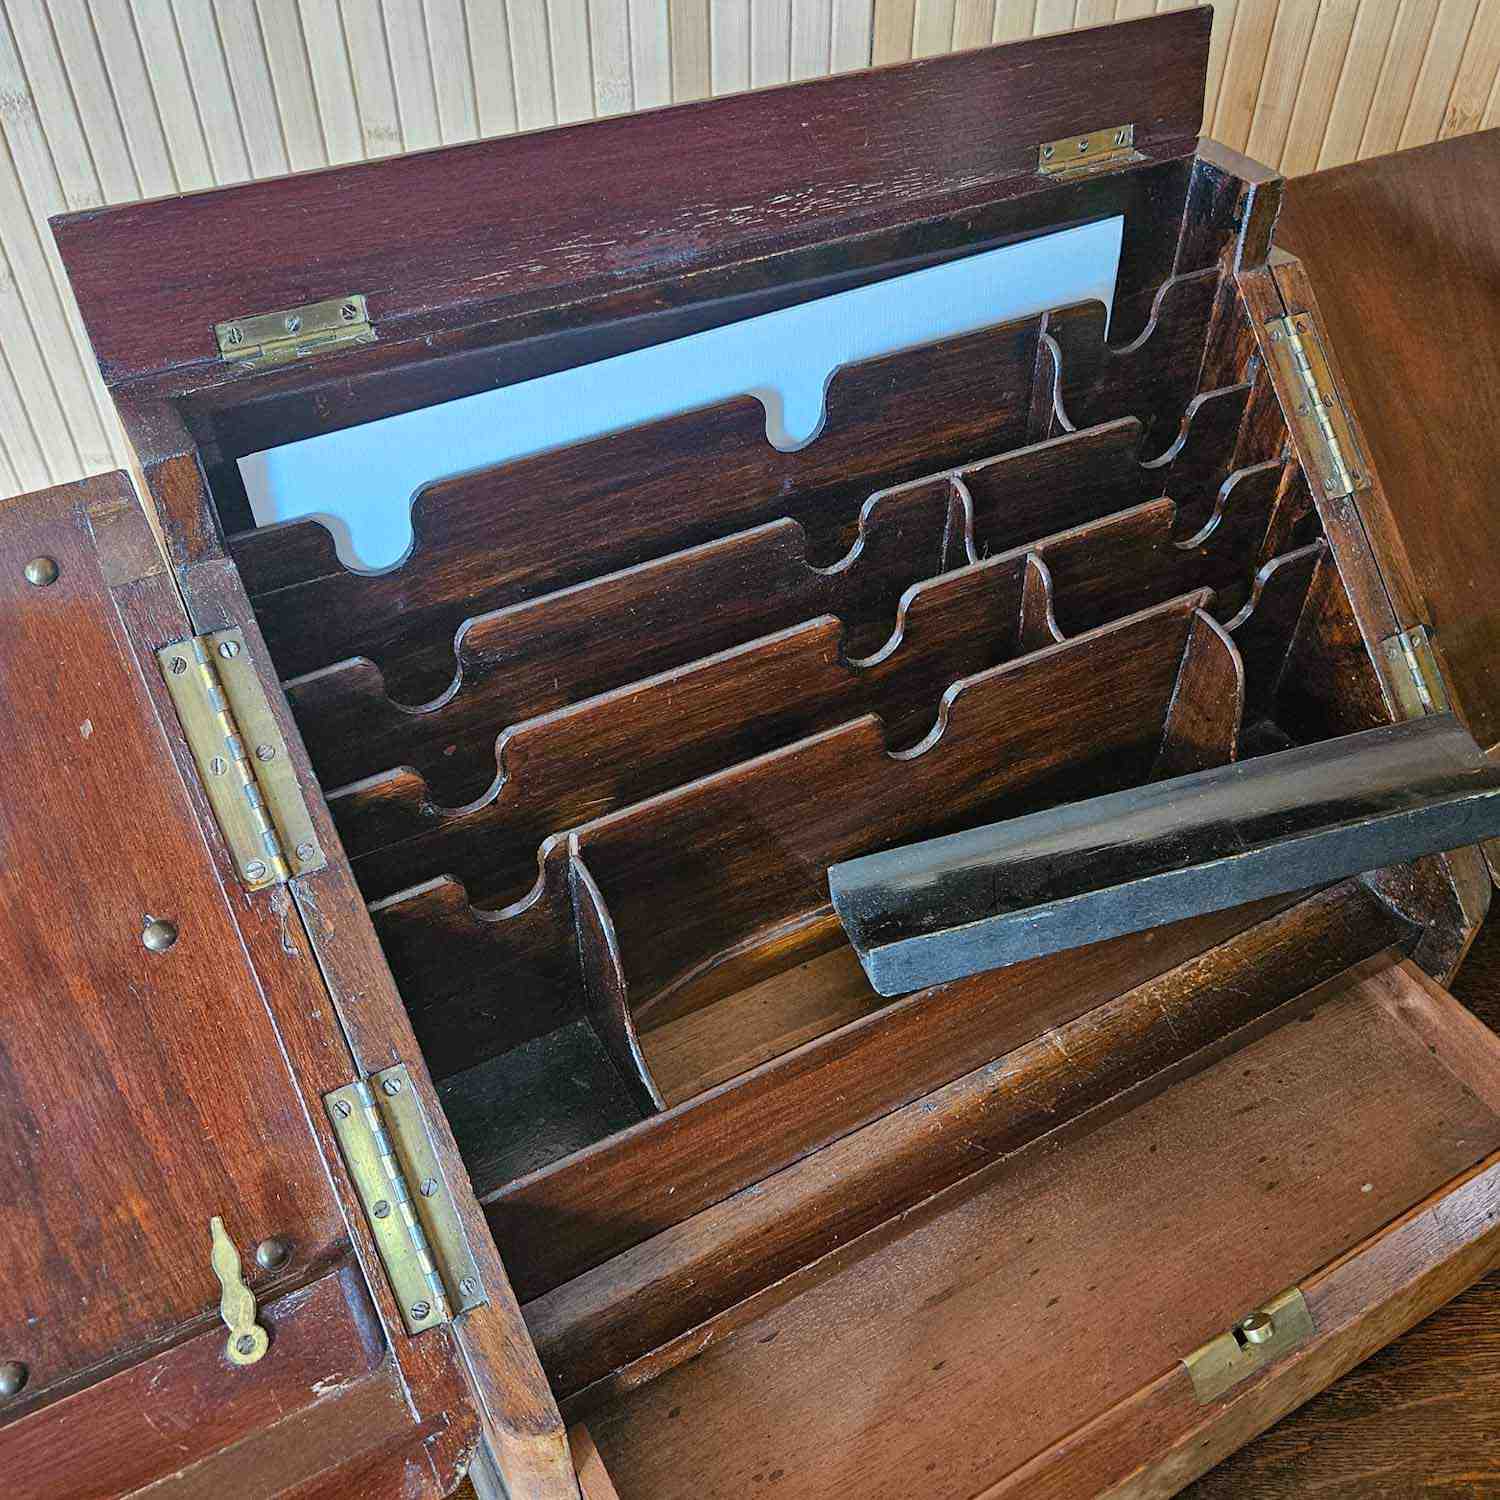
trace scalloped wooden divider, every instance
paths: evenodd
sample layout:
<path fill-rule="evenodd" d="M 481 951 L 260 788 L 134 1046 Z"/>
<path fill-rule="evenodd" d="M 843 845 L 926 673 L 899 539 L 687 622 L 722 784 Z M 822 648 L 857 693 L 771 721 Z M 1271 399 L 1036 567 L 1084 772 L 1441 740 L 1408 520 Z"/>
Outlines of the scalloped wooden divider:
<path fill-rule="evenodd" d="M 1172 279 L 1162 287 L 1152 321 L 1139 340 L 1117 354 L 1100 346 L 1103 312 L 1099 305 L 1033 317 L 844 368 L 829 383 L 824 427 L 812 444 L 783 453 L 766 442 L 762 406 L 748 397 L 427 486 L 413 504 L 413 551 L 397 568 L 374 576 L 351 573 L 338 562 L 328 530 L 307 520 L 238 534 L 229 541 L 282 677 L 297 677 L 352 656 L 366 656 L 381 667 L 394 700 L 418 704 L 440 695 L 455 676 L 455 635 L 469 617 L 783 515 L 799 520 L 818 543 L 832 540 L 850 524 L 849 511 L 870 490 L 1021 445 L 1029 438 L 1039 331 L 1043 318 L 1057 318 L 1080 379 L 1063 374 L 1062 390 L 1090 413 L 1085 425 L 1132 413 L 1135 404 L 1147 400 L 1155 424 L 1187 378 L 1172 416 L 1173 433 L 1194 386 L 1184 372 L 1185 351 L 1196 343 L 1195 378 L 1213 301 L 1198 286 L 1217 284 L 1217 270 Z M 1169 368 L 1171 377 L 1142 375 L 1154 365 Z"/>
<path fill-rule="evenodd" d="M 325 527 L 306 521 L 241 534 L 229 541 L 281 675 L 290 678 L 357 654 L 377 662 L 396 701 L 419 704 L 440 694 L 455 676 L 454 638 L 465 619 L 779 517 L 801 521 L 817 545 L 846 527 L 870 491 L 1025 442 L 1038 321 L 1036 317 L 843 368 L 828 385 L 825 425 L 813 443 L 784 453 L 766 441 L 764 408 L 751 396 L 427 486 L 413 504 L 414 547 L 404 563 L 384 574 L 359 575 L 342 568 Z"/>
<path fill-rule="evenodd" d="M 827 864 L 908 838 L 935 835 L 980 819 L 1011 815 L 1145 779 L 1158 753 L 1192 620 L 1209 596 L 1203 590 L 955 683 L 944 693 L 940 721 L 925 741 L 905 754 L 891 755 L 879 720 L 865 717 L 586 825 L 571 836 L 609 908 L 637 1025 L 655 1024 L 698 1007 L 704 980 L 729 952 L 744 954 L 770 941 L 778 968 L 791 967 L 801 942 L 778 946 L 778 935 L 806 923 L 815 945 L 817 919 L 828 911 Z"/>
<path fill-rule="evenodd" d="M 894 633 L 874 657 L 850 662 L 834 620 L 817 621 L 504 730 L 490 756 L 502 769 L 481 801 L 468 807 L 440 808 L 421 775 L 405 767 L 339 790 L 328 798 L 362 887 L 372 900 L 440 875 L 456 876 L 482 908 L 517 900 L 535 877 L 535 850 L 542 837 L 867 711 L 880 714 L 892 745 L 906 745 L 930 728 L 946 684 L 1015 654 L 1062 638 L 1055 613 L 1071 635 L 1201 586 L 1215 590 L 1215 612 L 1225 619 L 1246 599 L 1279 478 L 1278 465 L 1234 475 L 1211 525 L 1194 547 L 1172 542 L 1174 506 L 1165 498 L 1037 542 L 1028 549 L 1048 564 L 1064 595 L 1055 603 L 1046 584 L 1023 605 L 1025 551 L 1018 550 L 909 589 Z M 1035 630 L 1023 623 L 1033 612 L 1045 624 Z"/>
<path fill-rule="evenodd" d="M 386 695 L 380 670 L 368 661 L 353 659 L 292 682 L 287 690 L 318 775 L 331 788 L 399 765 L 420 772 L 434 801 L 453 807 L 480 797 L 495 778 L 495 737 L 503 728 L 824 614 L 838 615 L 855 650 L 875 648 L 890 632 L 900 595 L 909 585 L 967 561 L 961 542 L 968 530 L 962 499 L 942 484 L 876 494 L 863 507 L 858 538 L 849 552 L 828 570 L 808 563 L 806 534 L 797 522 L 787 518 L 468 621 L 459 635 L 459 676 L 437 705 L 421 711 L 401 707 Z"/>
<path fill-rule="evenodd" d="M 1014 548 L 1037 534 L 1122 509 L 1151 494 L 1164 473 L 1192 494 L 1207 474 L 1216 487 L 1231 451 L 1248 387 L 1236 387 L 1194 399 L 1173 467 L 1160 473 L 1135 463 L 1140 425 L 1128 418 L 879 492 L 866 501 L 849 552 L 828 570 L 807 563 L 805 533 L 786 519 L 469 620 L 459 633 L 459 675 L 434 705 L 412 710 L 389 699 L 378 667 L 358 657 L 291 681 L 287 692 L 323 785 L 336 789 L 400 766 L 389 775 L 435 803 L 452 808 L 483 796 L 494 780 L 495 736 L 502 727 L 823 613 L 837 614 L 846 626 L 846 651 L 859 655 L 884 639 L 904 585 L 982 556 Z M 357 838 L 350 849 L 372 847 Z"/>
<path fill-rule="evenodd" d="M 1144 444 L 1153 456 L 1160 456 L 1177 438 L 1183 410 L 1199 387 L 1211 317 L 1221 278 L 1217 268 L 1170 277 L 1158 290 L 1147 327 L 1129 343 L 1114 348 L 1103 340 L 1103 310 L 1098 303 L 1078 304 L 1046 313 L 1044 330 L 1060 358 L 1053 417 L 1070 426 L 1090 426 L 1126 411 L 1140 418 L 1146 429 Z"/>
<path fill-rule="evenodd" d="M 1024 558 L 1017 556 L 915 584 L 902 604 L 895 632 L 878 654 L 860 661 L 847 659 L 839 621 L 827 616 L 504 730 L 492 755 L 502 768 L 488 797 L 472 810 L 433 810 L 419 781 L 403 770 L 356 786 L 329 799 L 362 887 L 373 898 L 445 873 L 462 878 L 476 904 L 492 907 L 521 897 L 534 878 L 541 838 L 861 715 L 879 713 L 893 747 L 909 746 L 931 729 L 948 684 L 1012 657 L 1017 651 Z"/>

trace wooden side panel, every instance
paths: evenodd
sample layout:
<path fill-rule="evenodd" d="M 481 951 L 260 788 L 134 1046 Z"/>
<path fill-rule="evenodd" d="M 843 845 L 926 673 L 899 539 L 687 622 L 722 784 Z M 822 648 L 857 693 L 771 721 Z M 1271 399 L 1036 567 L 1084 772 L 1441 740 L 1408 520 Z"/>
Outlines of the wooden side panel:
<path fill-rule="evenodd" d="M 1427 623 L 1435 629 L 1460 711 L 1482 746 L 1500 742 L 1500 691 L 1493 665 L 1500 648 L 1500 510 L 1493 501 L 1500 457 L 1500 230 L 1500 129 L 1301 178 L 1288 192 L 1278 238 L 1305 262 L 1333 347 L 1383 481 L 1384 502 L 1366 514 L 1372 540 L 1390 569 L 1409 569 Z"/>
<path fill-rule="evenodd" d="M 347 1242 L 344 1221 L 264 998 L 242 948 L 232 894 L 222 887 L 108 589 L 153 568 L 154 544 L 123 475 L 48 490 L 5 506 L 0 532 L 0 751 L 9 790 L 0 805 L 1 969 L 7 994 L 0 1030 L 0 1198 L 9 1206 L 0 1220 L 0 1356 L 27 1364 L 26 1403 L 215 1311 L 220 1289 L 209 1264 L 209 1218 L 220 1214 L 246 1261 L 252 1285 L 273 1279 L 254 1266 L 256 1242 L 274 1236 L 295 1244 L 299 1266 L 330 1258 Z M 142 929 L 154 918 L 172 923 L 179 934 L 167 951 L 147 950 Z M 22 570 L 39 557 L 54 561 L 56 581 L 36 587 Z M 188 633 L 173 591 L 155 595 L 179 616 L 168 628 Z M 90 512 L 105 539 L 99 555 L 90 532 Z"/>

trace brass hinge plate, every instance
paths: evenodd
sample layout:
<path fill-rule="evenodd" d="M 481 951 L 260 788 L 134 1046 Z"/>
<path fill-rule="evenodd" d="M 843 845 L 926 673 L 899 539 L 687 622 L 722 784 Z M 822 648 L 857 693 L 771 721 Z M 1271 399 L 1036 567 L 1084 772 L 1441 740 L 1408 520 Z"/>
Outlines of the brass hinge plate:
<path fill-rule="evenodd" d="M 1315 1336 L 1317 1328 L 1300 1289 L 1295 1286 L 1236 1322 L 1228 1331 L 1212 1339 L 1183 1359 L 1200 1404 L 1212 1402 L 1252 1375 Z"/>
<path fill-rule="evenodd" d="M 1398 698 L 1398 706 L 1407 719 L 1451 711 L 1451 706 L 1427 627 L 1420 625 L 1382 639 L 1380 649 Z"/>
<path fill-rule="evenodd" d="M 1134 123 L 1129 123 L 1042 143 L 1038 148 L 1038 174 L 1049 178 L 1066 179 L 1098 172 L 1145 159 L 1143 154 L 1134 149 Z"/>
<path fill-rule="evenodd" d="M 1314 492 L 1328 498 L 1349 496 L 1369 485 L 1367 467 L 1356 440 L 1343 397 L 1336 384 L 1321 339 L 1311 316 L 1304 312 L 1267 321 L 1268 345 L 1273 363 L 1282 380 L 1288 398 L 1286 416 L 1296 438 L 1298 451 Z"/>
<path fill-rule="evenodd" d="M 225 362 L 250 366 L 275 366 L 334 348 L 373 342 L 377 337 L 368 315 L 365 295 L 351 294 L 270 313 L 244 316 L 214 326 L 220 354 Z"/>
<path fill-rule="evenodd" d="M 213 810 L 234 859 L 238 875 L 251 889 L 262 889 L 323 866 L 325 862 L 295 770 L 239 628 L 183 640 L 158 650 L 157 659 Z"/>
<path fill-rule="evenodd" d="M 326 1094 L 324 1103 L 410 1335 L 450 1322 L 456 1315 L 488 1301 L 449 1183 L 439 1162 L 423 1110 L 406 1065 L 400 1064 Z"/>

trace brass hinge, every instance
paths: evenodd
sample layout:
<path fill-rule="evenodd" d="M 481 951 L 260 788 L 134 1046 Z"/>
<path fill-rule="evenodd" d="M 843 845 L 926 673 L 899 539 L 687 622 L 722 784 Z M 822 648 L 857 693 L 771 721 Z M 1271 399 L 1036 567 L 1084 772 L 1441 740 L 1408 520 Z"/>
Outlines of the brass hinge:
<path fill-rule="evenodd" d="M 244 641 L 243 632 L 237 628 L 180 641 L 157 651 L 158 661 L 216 819 L 230 849 L 240 878 L 253 889 L 260 889 L 321 867 L 326 863 L 291 759 Z"/>
<path fill-rule="evenodd" d="M 372 342 L 376 339 L 363 294 L 352 294 L 269 313 L 241 317 L 217 324 L 215 329 L 220 355 L 226 363 L 268 366 L 281 364 L 332 348 Z"/>
<path fill-rule="evenodd" d="M 326 1094 L 324 1103 L 410 1335 L 453 1321 L 453 1317 L 488 1300 L 452 1192 L 439 1162 L 422 1106 L 405 1065 L 400 1064 Z"/>
<path fill-rule="evenodd" d="M 1389 669 L 1403 716 L 1409 719 L 1451 711 L 1451 706 L 1427 627 L 1419 625 L 1383 639 L 1379 644 L 1382 656 Z"/>
<path fill-rule="evenodd" d="M 1182 1360 L 1189 1374 L 1200 1404 L 1211 1402 L 1280 1357 L 1315 1336 L 1317 1328 L 1300 1289 L 1295 1286 L 1239 1320 L 1228 1331 L 1213 1338 Z"/>
<path fill-rule="evenodd" d="M 1297 441 L 1297 447 L 1313 489 L 1328 498 L 1348 496 L 1370 484 L 1341 392 L 1337 388 L 1323 345 L 1310 314 L 1304 313 L 1273 319 L 1266 324 L 1272 361 L 1284 379 L 1290 399 L 1287 417 Z"/>
<path fill-rule="evenodd" d="M 1135 124 L 1129 123 L 1043 142 L 1038 148 L 1038 173 L 1049 178 L 1068 179 L 1146 159 L 1133 148 Z"/>

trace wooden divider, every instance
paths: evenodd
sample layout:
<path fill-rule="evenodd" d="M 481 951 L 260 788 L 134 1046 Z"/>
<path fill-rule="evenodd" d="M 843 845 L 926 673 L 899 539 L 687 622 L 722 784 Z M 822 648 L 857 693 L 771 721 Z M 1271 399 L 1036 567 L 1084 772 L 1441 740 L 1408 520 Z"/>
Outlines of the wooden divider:
<path fill-rule="evenodd" d="M 894 633 L 873 657 L 850 661 L 836 623 L 825 618 L 507 729 L 489 753 L 500 772 L 477 804 L 451 809 L 437 806 L 426 778 L 406 767 L 334 792 L 329 801 L 363 889 L 374 900 L 443 874 L 460 879 L 477 906 L 496 907 L 521 898 L 535 877 L 535 850 L 544 836 L 865 712 L 879 713 L 893 747 L 910 743 L 931 728 L 942 688 L 1020 651 L 1062 639 L 1056 615 L 1075 633 L 1202 585 L 1225 592 L 1215 611 L 1227 618 L 1250 593 L 1251 569 L 1274 502 L 1278 466 L 1236 475 L 1196 545 L 1173 543 L 1174 507 L 1165 499 L 1040 541 L 1031 548 L 1065 584 L 1059 601 L 1035 568 L 1032 598 L 1020 609 L 1025 553 L 1017 551 L 914 586 L 903 600 Z M 1028 634 L 1022 620 L 1033 616 L 1046 623 Z"/>
<path fill-rule="evenodd" d="M 1149 328 L 1125 351 L 1104 350 L 1099 305 L 1028 318 L 846 367 L 835 374 L 827 390 L 825 422 L 815 442 L 788 453 L 769 446 L 761 404 L 751 396 L 430 485 L 413 502 L 414 547 L 404 562 L 384 574 L 353 574 L 338 561 L 327 528 L 306 520 L 238 534 L 229 541 L 281 676 L 293 678 L 357 655 L 376 662 L 395 701 L 414 705 L 438 697 L 455 677 L 455 636 L 470 617 L 784 515 L 804 523 L 818 552 L 851 524 L 851 512 L 869 491 L 1030 441 L 1039 331 L 1044 316 L 1058 318 L 1078 375 L 1063 372 L 1062 390 L 1095 423 L 1151 407 L 1150 420 L 1161 424 L 1160 407 L 1176 399 L 1171 431 L 1196 385 L 1218 271 L 1174 278 L 1162 287 Z"/>

